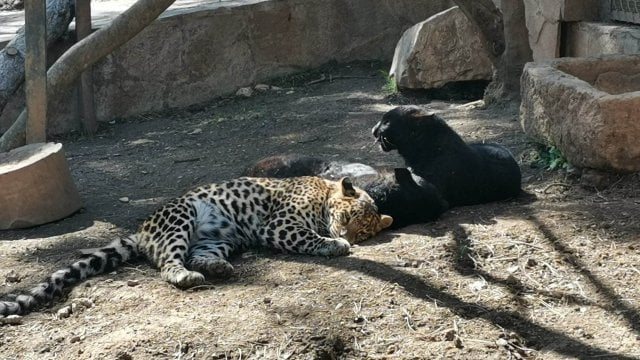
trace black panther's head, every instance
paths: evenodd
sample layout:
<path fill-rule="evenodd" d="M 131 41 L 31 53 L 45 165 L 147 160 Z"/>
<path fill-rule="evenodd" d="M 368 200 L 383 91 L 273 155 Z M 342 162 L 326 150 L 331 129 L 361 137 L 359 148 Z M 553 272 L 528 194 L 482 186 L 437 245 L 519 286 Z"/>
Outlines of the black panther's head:
<path fill-rule="evenodd" d="M 429 134 L 428 126 L 432 123 L 440 123 L 441 119 L 434 114 L 426 112 L 419 108 L 414 106 L 397 107 L 385 113 L 382 118 L 372 129 L 373 136 L 376 138 L 376 142 L 380 144 L 381 149 L 386 152 L 397 149 L 406 144 L 415 144 L 423 137 Z"/>

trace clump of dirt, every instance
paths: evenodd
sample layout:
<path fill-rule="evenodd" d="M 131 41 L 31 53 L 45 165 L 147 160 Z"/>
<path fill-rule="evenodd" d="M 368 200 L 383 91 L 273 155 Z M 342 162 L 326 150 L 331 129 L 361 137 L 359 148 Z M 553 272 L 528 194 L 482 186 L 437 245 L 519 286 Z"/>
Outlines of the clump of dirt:
<path fill-rule="evenodd" d="M 476 105 L 420 98 L 421 106 L 438 112 L 468 140 L 498 142 L 510 148 L 521 164 L 525 196 L 507 201 L 452 209 L 434 222 L 386 232 L 354 248 L 349 257 L 322 258 L 255 250 L 234 258 L 235 275 L 189 291 L 178 290 L 160 280 L 157 270 L 140 261 L 78 285 L 66 298 L 47 309 L 24 317 L 0 330 L 0 359 L 74 358 L 153 359 L 299 359 L 538 358 L 543 359 L 594 358 L 639 359 L 640 314 L 639 310 L 640 256 L 640 180 L 638 174 L 615 176 L 606 188 L 581 183 L 572 170 L 549 171 L 537 165 L 536 147 L 521 132 L 515 111 L 483 109 Z M 296 153 L 356 161 L 377 165 L 402 165 L 396 154 L 382 153 L 375 145 L 369 131 L 383 113 L 395 105 L 417 100 L 385 92 L 381 64 L 335 65 L 270 83 L 279 86 L 248 98 L 230 97 L 188 109 L 122 119 L 104 126 L 95 138 L 73 135 L 62 139 L 72 172 L 85 205 L 81 212 L 53 224 L 0 234 L 0 294 L 27 288 L 79 256 L 78 249 L 97 247 L 131 231 L 162 202 L 200 184 L 232 178 L 253 161 L 272 154 Z"/>

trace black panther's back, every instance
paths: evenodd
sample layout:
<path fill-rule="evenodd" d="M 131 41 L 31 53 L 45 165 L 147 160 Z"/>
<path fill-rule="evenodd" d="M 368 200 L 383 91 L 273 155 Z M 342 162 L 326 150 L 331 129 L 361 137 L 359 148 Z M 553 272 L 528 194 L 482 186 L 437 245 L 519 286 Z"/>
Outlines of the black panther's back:
<path fill-rule="evenodd" d="M 471 144 L 470 147 L 475 151 L 481 154 L 487 171 L 484 173 L 483 182 L 484 195 L 480 194 L 479 203 L 496 200 L 502 200 L 517 197 L 521 192 L 521 169 L 508 149 L 498 144 Z M 489 199 L 484 201 L 483 197 Z"/>
<path fill-rule="evenodd" d="M 333 179 L 337 176 L 346 176 L 350 178 L 354 185 L 364 190 L 373 198 L 380 213 L 392 216 L 394 220 L 390 228 L 398 228 L 412 224 L 423 223 L 437 219 L 448 207 L 437 189 L 430 183 L 412 174 L 405 168 L 396 169 L 374 168 L 364 164 L 335 161 L 327 161 L 317 158 L 294 155 L 277 155 L 260 160 L 246 169 L 241 175 L 246 176 L 272 177 L 317 176 Z"/>

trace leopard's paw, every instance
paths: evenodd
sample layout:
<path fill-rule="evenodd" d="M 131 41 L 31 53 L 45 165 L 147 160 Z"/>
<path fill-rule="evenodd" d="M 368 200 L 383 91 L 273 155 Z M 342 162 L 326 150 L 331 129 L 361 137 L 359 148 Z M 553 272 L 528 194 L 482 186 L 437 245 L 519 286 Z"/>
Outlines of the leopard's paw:
<path fill-rule="evenodd" d="M 316 252 L 317 255 L 326 256 L 341 256 L 348 255 L 350 252 L 351 245 L 346 239 L 340 238 L 333 239 L 326 239 L 319 247 Z"/>
<path fill-rule="evenodd" d="M 169 281 L 177 287 L 182 288 L 180 289 L 185 289 L 200 285 L 204 283 L 205 279 L 204 275 L 199 272 L 195 271 L 184 270 L 176 274 L 174 281 Z"/>
<path fill-rule="evenodd" d="M 223 259 L 215 258 L 195 257 L 187 261 L 187 266 L 191 269 L 198 272 L 203 273 L 207 277 L 213 277 L 218 278 L 223 277 L 227 277 L 233 274 L 234 270 L 233 266 L 227 261 Z"/>

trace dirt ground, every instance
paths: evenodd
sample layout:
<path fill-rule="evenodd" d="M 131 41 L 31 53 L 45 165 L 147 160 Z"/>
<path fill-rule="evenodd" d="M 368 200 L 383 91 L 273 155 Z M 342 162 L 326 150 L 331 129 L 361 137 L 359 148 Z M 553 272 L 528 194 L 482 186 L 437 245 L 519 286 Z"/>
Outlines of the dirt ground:
<path fill-rule="evenodd" d="M 245 98 L 231 97 L 188 109 L 118 120 L 103 127 L 93 139 L 74 134 L 61 139 L 85 206 L 79 213 L 56 223 L 25 230 L 0 232 L 0 295 L 31 286 L 79 256 L 79 249 L 99 246 L 134 229 L 160 203 L 196 185 L 235 177 L 246 165 L 262 157 L 282 153 L 301 153 L 380 165 L 401 163 L 395 154 L 381 153 L 369 132 L 383 112 L 398 104 L 415 103 L 440 112 L 467 140 L 500 142 L 510 148 L 520 161 L 526 195 L 511 201 L 451 209 L 438 221 L 384 233 L 354 248 L 350 256 L 330 259 L 257 250 L 234 258 L 235 276 L 187 292 L 173 288 L 159 278 L 158 271 L 142 261 L 85 282 L 50 309 L 24 316 L 20 324 L 0 326 L 0 359 L 534 359 L 640 359 L 640 177 L 636 174 L 612 177 L 607 188 L 584 186 L 574 172 L 547 170 L 535 164 L 535 147 L 520 130 L 516 110 L 482 110 L 460 102 L 430 101 L 385 93 L 381 64 L 354 64 L 332 67 L 271 82 L 283 88 Z M 71 316 L 58 318 L 56 313 L 74 306 Z M 334 79 L 306 85 L 323 74 Z"/>

